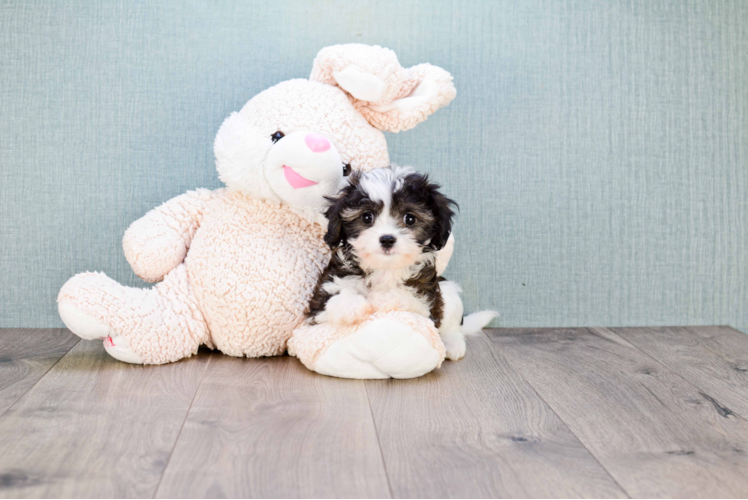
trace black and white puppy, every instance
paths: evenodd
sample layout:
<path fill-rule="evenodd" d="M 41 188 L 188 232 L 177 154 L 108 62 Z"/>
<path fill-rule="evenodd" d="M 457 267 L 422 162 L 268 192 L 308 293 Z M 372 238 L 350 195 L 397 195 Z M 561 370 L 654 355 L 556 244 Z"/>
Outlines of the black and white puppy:
<path fill-rule="evenodd" d="M 449 359 L 457 360 L 465 355 L 464 333 L 477 332 L 497 315 L 489 310 L 462 318 L 463 310 L 459 285 L 439 277 L 437 271 L 437 253 L 446 245 L 450 236 L 455 202 L 439 192 L 439 186 L 409 167 L 394 166 L 351 175 L 349 182 L 331 202 L 325 214 L 329 222 L 325 241 L 334 251 L 330 263 L 321 276 L 311 300 L 308 316 L 309 323 L 355 324 L 367 318 L 372 312 L 380 310 L 404 310 L 430 317 L 440 332 Z"/>

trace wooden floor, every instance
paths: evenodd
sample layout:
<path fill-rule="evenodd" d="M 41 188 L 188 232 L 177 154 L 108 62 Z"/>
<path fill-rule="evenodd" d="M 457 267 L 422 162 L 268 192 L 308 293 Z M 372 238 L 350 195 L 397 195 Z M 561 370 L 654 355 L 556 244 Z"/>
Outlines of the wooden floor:
<path fill-rule="evenodd" d="M 105 354 L 101 342 L 80 341 L 67 330 L 0 330 L 0 497 L 748 497 L 748 336 L 727 327 L 674 328 L 502 329 L 469 339 L 467 357 L 459 362 L 445 362 L 441 369 L 417 380 L 355 381 L 330 378 L 309 372 L 295 358 L 238 359 L 207 352 L 171 365 L 142 367 L 119 363 Z"/>

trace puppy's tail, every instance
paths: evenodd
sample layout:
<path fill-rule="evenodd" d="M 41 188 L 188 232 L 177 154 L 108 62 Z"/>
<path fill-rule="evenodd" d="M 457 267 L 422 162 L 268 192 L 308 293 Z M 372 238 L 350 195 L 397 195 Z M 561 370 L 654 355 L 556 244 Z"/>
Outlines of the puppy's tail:
<path fill-rule="evenodd" d="M 485 310 L 470 314 L 464 317 L 461 328 L 463 335 L 472 335 L 480 333 L 484 327 L 490 323 L 495 318 L 499 316 L 498 312 L 490 310 Z"/>

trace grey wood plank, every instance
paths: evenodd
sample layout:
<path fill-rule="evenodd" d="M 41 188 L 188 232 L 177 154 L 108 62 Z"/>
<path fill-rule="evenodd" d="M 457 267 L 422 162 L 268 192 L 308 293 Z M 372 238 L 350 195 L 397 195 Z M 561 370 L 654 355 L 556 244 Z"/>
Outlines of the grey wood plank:
<path fill-rule="evenodd" d="M 0 497 L 152 497 L 206 367 L 209 357 L 201 356 L 162 366 L 135 366 L 116 361 L 105 353 L 101 342 L 81 341 L 0 419 Z"/>
<path fill-rule="evenodd" d="M 748 422 L 738 417 L 720 401 L 698 389 L 611 331 L 600 329 L 514 329 L 492 330 L 488 333 L 505 354 L 511 365 L 518 370 L 629 494 L 636 497 L 746 497 L 748 493 Z"/>
<path fill-rule="evenodd" d="M 161 497 L 390 497 L 388 485 L 363 382 L 326 377 L 306 370 L 295 358 L 283 357 L 241 360 L 216 354 L 194 401 L 157 493 Z"/>
<path fill-rule="evenodd" d="M 458 362 L 445 362 L 442 368 L 422 378 L 411 380 L 367 381 L 367 388 L 394 497 L 625 497 L 624 493 L 597 461 L 524 380 L 508 364 L 505 358 L 485 335 L 469 337 L 467 357 Z"/>
<path fill-rule="evenodd" d="M 66 329 L 0 329 L 0 417 L 24 394 L 63 356 L 77 343 L 79 338 Z"/>
<path fill-rule="evenodd" d="M 678 374 L 693 385 L 714 397 L 744 418 L 748 420 L 748 336 L 727 326 L 707 326 L 699 327 L 614 328 L 610 329 Z"/>

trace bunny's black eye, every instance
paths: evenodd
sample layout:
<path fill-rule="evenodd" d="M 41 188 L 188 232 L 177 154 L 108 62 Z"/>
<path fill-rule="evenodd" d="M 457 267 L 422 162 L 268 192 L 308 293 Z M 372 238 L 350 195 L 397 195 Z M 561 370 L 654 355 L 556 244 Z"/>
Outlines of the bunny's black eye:
<path fill-rule="evenodd" d="M 343 165 L 343 176 L 349 176 L 352 170 L 350 163 L 347 163 Z"/>
<path fill-rule="evenodd" d="M 417 219 L 414 215 L 410 214 L 406 214 L 404 217 L 404 222 L 407 226 L 411 226 L 415 224 Z"/>
<path fill-rule="evenodd" d="M 277 143 L 280 139 L 284 137 L 284 134 L 280 131 L 276 131 L 275 133 L 271 135 L 271 139 L 273 143 Z"/>
<path fill-rule="evenodd" d="M 365 224 L 369 225 L 373 222 L 374 218 L 373 214 L 369 212 L 367 212 L 362 215 L 362 220 Z"/>

